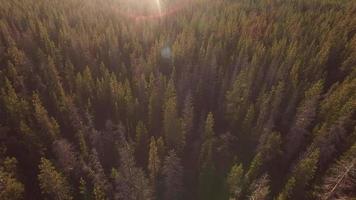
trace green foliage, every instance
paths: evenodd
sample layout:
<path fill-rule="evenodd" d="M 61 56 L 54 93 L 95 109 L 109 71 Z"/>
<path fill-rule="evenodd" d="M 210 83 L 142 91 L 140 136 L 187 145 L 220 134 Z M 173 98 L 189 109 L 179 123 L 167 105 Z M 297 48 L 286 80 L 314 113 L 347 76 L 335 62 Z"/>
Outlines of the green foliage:
<path fill-rule="evenodd" d="M 10 124 L 8 125 L 13 125 L 18 126 L 21 119 L 25 117 L 26 112 L 28 112 L 28 107 L 27 102 L 23 99 L 20 98 L 13 87 L 10 81 L 6 78 L 5 77 L 5 82 L 4 86 L 0 89 L 0 102 L 2 106 L 2 112 L 7 115 L 6 121 Z"/>
<path fill-rule="evenodd" d="M 174 89 L 170 86 L 171 85 L 170 83 L 168 88 L 166 92 L 166 101 L 164 107 L 163 121 L 165 137 L 166 143 L 168 148 L 173 148 L 179 150 L 181 150 L 183 146 L 182 146 L 183 141 L 181 127 L 181 122 L 179 118 L 178 117 L 177 109 L 176 100 Z"/>
<path fill-rule="evenodd" d="M 288 180 L 285 187 L 278 197 L 279 200 L 288 199 L 295 199 L 306 198 L 306 189 L 307 189 L 310 182 L 314 177 L 316 170 L 318 160 L 319 156 L 319 150 L 315 150 L 298 162 L 297 166 L 293 169 L 292 175 Z"/>
<path fill-rule="evenodd" d="M 148 132 L 145 125 L 140 121 L 139 121 L 136 127 L 136 139 L 135 137 L 136 145 L 135 153 L 136 155 L 136 160 L 137 160 L 139 165 L 144 166 L 148 165 L 147 164 L 148 152 L 149 148 L 148 143 L 149 141 Z"/>
<path fill-rule="evenodd" d="M 73 199 L 71 195 L 71 189 L 66 179 L 62 174 L 63 173 L 58 172 L 50 161 L 44 158 L 41 158 L 41 162 L 39 166 L 39 170 L 40 170 L 38 177 L 38 179 L 42 193 L 46 198 L 50 199 L 52 198 L 56 200 L 68 200 Z"/>
<path fill-rule="evenodd" d="M 87 187 L 86 181 L 82 178 L 81 177 L 79 183 L 80 183 L 79 187 L 80 199 L 85 200 L 89 200 L 90 198 L 90 194 Z"/>
<path fill-rule="evenodd" d="M 154 137 L 151 137 L 149 148 L 148 167 L 150 180 L 153 185 L 155 185 L 157 177 L 160 171 L 161 163 L 161 161 L 158 152 L 158 148 L 157 143 Z"/>
<path fill-rule="evenodd" d="M 356 168 L 355 164 L 356 150 L 356 144 L 353 144 L 350 149 L 343 154 L 327 171 L 320 185 L 315 186 L 315 194 L 314 192 L 316 198 L 325 199 L 339 198 L 342 199 L 352 199 L 354 185 L 350 184 L 356 180 Z"/>
<path fill-rule="evenodd" d="M 18 200 L 23 199 L 24 191 L 24 186 L 17 178 L 17 172 L 16 174 L 17 166 L 17 160 L 14 158 L 8 158 L 8 157 L 1 163 L 0 168 L 0 199 L 9 200 Z"/>
<path fill-rule="evenodd" d="M 242 191 L 243 183 L 243 169 L 241 164 L 239 165 L 235 164 L 231 169 L 231 170 L 228 175 L 227 180 L 227 185 L 228 183 L 230 198 L 228 199 L 238 199 L 240 196 Z"/>
<path fill-rule="evenodd" d="M 142 169 L 137 167 L 133 156 L 133 152 L 132 148 L 129 143 L 127 143 L 126 139 L 122 137 L 121 142 L 119 146 L 120 166 L 118 169 L 118 174 L 115 181 L 115 186 L 116 190 L 115 194 L 115 198 L 120 199 L 129 199 L 135 200 L 133 199 L 139 200 L 152 199 L 152 187 L 149 183 L 149 181 L 146 176 Z"/>
<path fill-rule="evenodd" d="M 250 182 L 256 178 L 260 172 L 261 167 L 263 164 L 263 158 L 261 153 L 258 153 L 253 159 L 251 163 L 247 172 L 246 173 L 246 182 Z"/>
<path fill-rule="evenodd" d="M 268 175 L 266 174 L 265 174 L 255 181 L 254 182 L 251 186 L 250 190 L 252 191 L 250 196 L 249 197 L 250 200 L 262 200 L 267 199 L 270 192 L 269 179 Z"/>
<path fill-rule="evenodd" d="M 203 144 L 202 145 L 199 157 L 200 168 L 199 181 L 199 199 L 213 199 L 214 197 L 213 192 L 214 194 L 214 187 L 215 177 L 216 179 L 215 171 L 216 169 L 214 165 L 213 154 L 214 143 L 215 141 L 213 137 L 215 136 L 213 128 L 214 126 L 214 121 L 212 113 L 209 113 L 204 124 Z"/>
<path fill-rule="evenodd" d="M 49 142 L 53 142 L 59 135 L 60 129 L 59 131 L 59 126 L 57 122 L 54 118 L 49 116 L 47 111 L 43 105 L 38 95 L 39 94 L 34 93 L 32 97 L 32 103 L 34 111 L 34 119 L 35 119 L 42 137 Z"/>
<path fill-rule="evenodd" d="M 294 0 L 290 1 L 270 0 L 191 0 L 187 1 L 169 0 L 154 1 L 124 0 L 57 0 L 47 1 L 25 0 L 0 0 L 0 199 L 18 199 L 30 197 L 36 199 L 165 199 L 225 199 L 229 197 L 239 199 L 319 199 L 321 191 L 328 190 L 327 183 L 337 186 L 333 198 L 354 196 L 350 176 L 340 165 L 350 167 L 353 161 L 345 157 L 355 143 L 356 85 L 356 39 L 355 34 L 356 2 L 348 0 Z M 335 184 L 336 170 L 346 173 L 339 185 Z M 13 157 L 19 162 L 15 167 L 6 162 Z M 6 164 L 15 170 L 8 171 Z M 158 13 L 157 1 L 161 7 Z"/>
<path fill-rule="evenodd" d="M 183 167 L 182 167 L 180 159 L 172 149 L 168 154 L 164 161 L 163 167 L 162 170 L 163 175 L 165 192 L 164 193 L 164 199 L 169 199 L 176 200 L 183 199 Z"/>

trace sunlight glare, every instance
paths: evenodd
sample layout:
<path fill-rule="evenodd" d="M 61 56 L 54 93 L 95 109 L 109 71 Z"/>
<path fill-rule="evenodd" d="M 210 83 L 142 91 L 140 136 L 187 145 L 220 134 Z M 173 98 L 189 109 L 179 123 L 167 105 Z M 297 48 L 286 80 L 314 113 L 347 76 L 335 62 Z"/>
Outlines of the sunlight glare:
<path fill-rule="evenodd" d="M 159 16 L 162 16 L 162 9 L 160 0 L 156 0 L 156 3 L 159 14 Z"/>

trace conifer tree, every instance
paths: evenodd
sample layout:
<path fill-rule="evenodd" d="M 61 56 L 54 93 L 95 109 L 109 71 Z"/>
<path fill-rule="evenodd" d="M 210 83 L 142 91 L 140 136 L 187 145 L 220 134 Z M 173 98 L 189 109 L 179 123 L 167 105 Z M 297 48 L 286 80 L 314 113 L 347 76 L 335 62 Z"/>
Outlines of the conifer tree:
<path fill-rule="evenodd" d="M 327 170 L 326 174 L 323 178 L 321 186 L 316 187 L 316 191 L 317 197 L 323 200 L 336 199 L 352 199 L 352 195 L 354 195 L 354 189 L 355 185 L 353 184 L 356 180 L 356 159 L 355 161 L 356 153 L 356 144 L 352 144 L 354 145 L 337 161 L 331 166 L 329 170 Z"/>
<path fill-rule="evenodd" d="M 252 192 L 250 196 L 249 197 L 250 200 L 263 200 L 267 199 L 270 192 L 269 182 L 269 178 L 267 174 L 265 174 L 263 175 L 255 181 L 254 182 L 251 186 L 251 189 L 250 189 Z"/>
<path fill-rule="evenodd" d="M 6 120 L 9 125 L 13 125 L 18 126 L 21 119 L 23 119 L 25 114 L 26 114 L 28 107 L 27 102 L 19 97 L 11 83 L 7 78 L 5 78 L 4 85 L 0 90 L 0 104 L 2 107 L 1 111 L 0 109 L 0 113 L 2 112 L 7 116 Z"/>
<path fill-rule="evenodd" d="M 202 199 L 212 199 L 213 197 L 213 187 L 215 175 L 215 168 L 213 160 L 214 133 L 214 129 L 213 131 L 214 123 L 214 119 L 212 113 L 209 113 L 206 119 L 204 126 L 203 138 L 203 142 L 200 153 L 199 161 L 200 166 L 199 183 L 199 198 Z"/>
<path fill-rule="evenodd" d="M 81 177 L 79 183 L 79 187 L 80 199 L 83 200 L 89 200 L 90 198 L 90 192 L 88 190 L 86 181 L 82 178 Z"/>
<path fill-rule="evenodd" d="M 136 127 L 136 136 L 135 140 L 136 142 L 135 155 L 138 165 L 143 167 L 147 165 L 148 150 L 149 150 L 148 146 L 149 140 L 148 132 L 145 125 L 144 125 L 142 121 L 139 121 Z"/>
<path fill-rule="evenodd" d="M 158 148 L 157 143 L 154 137 L 151 137 L 151 139 L 149 149 L 149 153 L 148 166 L 149 176 L 151 183 L 156 188 L 157 178 L 160 171 L 161 165 L 161 161 L 158 152 Z"/>
<path fill-rule="evenodd" d="M 18 200 L 23 199 L 24 195 L 24 185 L 19 180 L 18 181 L 16 169 L 17 171 L 17 160 L 14 158 L 10 158 L 6 157 L 1 163 L 0 161 L 0 199 L 7 200 Z"/>
<path fill-rule="evenodd" d="M 311 153 L 301 160 L 298 163 L 294 169 L 291 176 L 288 180 L 284 188 L 280 194 L 278 196 L 278 200 L 291 199 L 302 199 L 307 197 L 307 190 L 311 180 L 313 179 L 317 168 L 317 165 L 319 157 L 319 150 L 315 150 L 311 152 Z"/>
<path fill-rule="evenodd" d="M 121 142 L 119 146 L 120 166 L 118 170 L 118 174 L 115 181 L 115 199 L 141 200 L 148 200 L 152 199 L 152 188 L 143 170 L 137 167 L 136 166 L 135 161 L 133 155 L 133 151 L 132 147 L 126 140 L 122 134 L 121 137 Z"/>
<path fill-rule="evenodd" d="M 57 122 L 54 118 L 49 116 L 47 111 L 43 105 L 38 94 L 34 93 L 32 97 L 32 104 L 34 111 L 33 116 L 34 114 L 34 119 L 36 120 L 36 124 L 38 127 L 41 134 L 41 136 L 44 140 L 45 141 L 50 144 L 58 137 L 60 133 L 59 126 Z"/>
<path fill-rule="evenodd" d="M 40 174 L 39 172 L 38 178 L 40 185 L 41 190 L 43 195 L 48 198 L 52 198 L 56 200 L 69 200 L 73 199 L 71 195 L 71 191 L 70 186 L 67 181 L 65 177 L 61 174 L 63 173 L 58 172 L 50 161 L 44 158 L 41 158 L 41 162 L 39 166 Z"/>
<path fill-rule="evenodd" d="M 182 131 L 181 138 L 180 138 L 182 146 L 184 147 L 187 142 L 186 141 L 192 137 L 192 134 L 194 122 L 194 111 L 192 99 L 192 96 L 189 94 L 186 98 L 184 104 L 182 120 Z"/>
<path fill-rule="evenodd" d="M 240 196 L 242 191 L 243 183 L 243 169 L 241 163 L 240 165 L 234 164 L 236 165 L 233 165 L 227 177 L 227 183 L 229 190 L 229 199 L 231 200 L 235 200 L 239 199 Z"/>
<path fill-rule="evenodd" d="M 179 151 L 182 149 L 182 145 L 181 133 L 182 135 L 181 127 L 181 123 L 179 118 L 178 117 L 176 100 L 176 96 L 175 91 L 172 80 L 171 80 L 168 85 L 165 96 L 166 101 L 164 105 L 163 124 L 164 128 L 165 138 L 166 144 L 169 149 L 173 149 L 173 148 Z"/>
<path fill-rule="evenodd" d="M 177 155 L 174 150 L 171 150 L 165 159 L 162 170 L 164 182 L 164 199 L 171 200 L 176 200 L 183 199 L 183 167 L 181 166 L 181 162 L 179 157 Z"/>

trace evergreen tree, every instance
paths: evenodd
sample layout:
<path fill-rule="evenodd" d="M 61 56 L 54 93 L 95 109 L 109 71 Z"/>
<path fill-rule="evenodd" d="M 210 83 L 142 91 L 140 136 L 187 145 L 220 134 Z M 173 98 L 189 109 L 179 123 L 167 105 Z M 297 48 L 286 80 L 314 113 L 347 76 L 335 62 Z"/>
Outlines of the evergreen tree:
<path fill-rule="evenodd" d="M 32 97 L 32 104 L 34 112 L 33 114 L 36 121 L 36 125 L 37 125 L 40 132 L 41 136 L 45 142 L 46 141 L 50 146 L 52 143 L 58 136 L 59 138 L 60 131 L 59 126 L 56 120 L 52 117 L 50 117 L 47 111 L 44 106 L 43 106 L 38 94 L 34 93 Z"/>
<path fill-rule="evenodd" d="M 164 127 L 165 138 L 166 144 L 169 149 L 175 149 L 178 151 L 182 150 L 182 139 L 181 123 L 179 118 L 178 117 L 176 101 L 175 90 L 172 81 L 170 81 L 166 92 L 166 101 L 164 105 L 163 123 Z"/>
<path fill-rule="evenodd" d="M 356 88 L 356 72 L 355 1 L 317 0 L 296 0 L 290 1 L 270 0 L 258 1 L 204 0 L 186 1 L 180 4 L 178 0 L 162 0 L 159 7 L 150 1 L 97 1 L 58 0 L 50 1 L 22 0 L 0 0 L 0 199 L 157 199 L 289 199 L 348 199 L 355 196 L 352 151 L 355 142 Z"/>
<path fill-rule="evenodd" d="M 184 104 L 182 120 L 182 134 L 180 140 L 181 138 L 181 143 L 184 148 L 185 145 L 187 140 L 192 138 L 192 134 L 194 123 L 194 111 L 192 99 L 191 95 L 189 94 L 186 98 Z"/>
<path fill-rule="evenodd" d="M 10 125 L 18 126 L 20 121 L 20 120 L 24 118 L 28 108 L 27 102 L 23 99 L 20 98 L 17 94 L 10 81 L 6 78 L 5 77 L 5 81 L 4 85 L 0 90 L 0 104 L 2 108 L 0 112 L 1 113 L 6 116 L 6 122 Z"/>
<path fill-rule="evenodd" d="M 233 165 L 227 177 L 227 184 L 229 188 L 229 199 L 234 200 L 239 199 L 240 196 L 242 191 L 243 183 L 243 169 L 241 163 L 240 165 L 234 164 L 236 165 Z"/>
<path fill-rule="evenodd" d="M 199 185 L 199 199 L 213 199 L 214 195 L 213 194 L 214 190 L 213 186 L 215 177 L 215 168 L 213 160 L 213 156 L 214 136 L 214 131 L 213 129 L 214 125 L 214 121 L 212 113 L 209 113 L 206 119 L 204 127 L 203 139 L 203 143 L 201 149 L 199 160 L 200 164 Z"/>
<path fill-rule="evenodd" d="M 339 199 L 351 199 L 354 194 L 354 189 L 355 185 L 353 184 L 356 179 L 356 168 L 355 164 L 356 150 L 356 144 L 354 144 L 339 160 L 332 165 L 323 178 L 321 186 L 316 189 L 317 198 L 325 200 L 334 199 L 332 198 Z"/>
<path fill-rule="evenodd" d="M 151 137 L 151 139 L 149 149 L 148 168 L 150 181 L 153 186 L 156 187 L 158 175 L 160 171 L 161 165 L 161 161 L 158 153 L 158 149 L 156 141 L 154 137 Z"/>
<path fill-rule="evenodd" d="M 144 126 L 143 122 L 139 121 L 136 127 L 136 137 L 135 139 L 136 143 L 135 156 L 139 166 L 147 166 L 147 160 L 148 154 L 147 154 L 149 149 L 148 147 L 149 139 L 148 132 L 145 125 Z"/>
<path fill-rule="evenodd" d="M 269 182 L 269 178 L 268 175 L 265 174 L 258 179 L 251 185 L 251 189 L 250 189 L 252 192 L 250 196 L 249 197 L 250 200 L 263 200 L 267 199 L 270 192 Z"/>
<path fill-rule="evenodd" d="M 164 199 L 170 200 L 174 200 L 183 199 L 183 167 L 181 166 L 181 162 L 179 156 L 178 158 L 174 150 L 171 150 L 168 154 L 164 161 L 163 167 L 162 169 L 164 184 Z"/>
<path fill-rule="evenodd" d="M 41 162 L 39 166 L 40 174 L 39 172 L 38 179 L 40 184 L 41 190 L 43 195 L 47 198 L 58 200 L 67 200 L 72 199 L 70 186 L 67 181 L 65 177 L 61 174 L 63 173 L 58 172 L 50 161 L 44 158 L 41 158 Z"/>
<path fill-rule="evenodd" d="M 291 176 L 288 180 L 284 188 L 280 194 L 278 196 L 278 200 L 291 199 L 297 199 L 306 198 L 307 196 L 307 189 L 310 182 L 314 177 L 317 168 L 317 164 L 319 156 L 319 152 L 318 150 L 314 150 L 308 155 L 306 155 L 306 157 L 299 161 L 297 165 L 293 171 Z"/>
<path fill-rule="evenodd" d="M 79 187 L 80 199 L 85 200 L 89 200 L 90 198 L 90 192 L 88 190 L 86 181 L 82 178 L 80 178 L 79 185 L 80 183 Z"/>
<path fill-rule="evenodd" d="M 307 91 L 305 93 L 305 98 L 301 104 L 297 109 L 297 112 L 294 124 L 292 126 L 287 136 L 287 144 L 286 142 L 287 150 L 286 155 L 290 158 L 297 152 L 300 147 L 305 141 L 306 137 L 311 133 L 308 129 L 316 116 L 316 111 L 317 105 L 320 95 L 322 88 L 322 82 L 319 81 L 315 84 Z"/>
<path fill-rule="evenodd" d="M 93 195 L 95 200 L 104 200 L 108 198 L 109 194 L 109 184 L 103 168 L 101 163 L 99 159 L 99 155 L 95 149 L 93 149 L 91 155 L 90 154 L 89 165 L 90 169 L 89 170 L 90 176 L 92 180 L 93 186 Z"/>
<path fill-rule="evenodd" d="M 152 188 L 142 169 L 136 167 L 131 146 L 122 135 L 121 138 L 121 143 L 119 146 L 120 166 L 118 170 L 118 174 L 115 181 L 115 186 L 116 190 L 115 195 L 115 199 L 143 200 L 147 200 L 152 199 Z"/>
<path fill-rule="evenodd" d="M 17 171 L 16 173 L 17 167 L 17 160 L 14 158 L 10 158 L 6 157 L 0 164 L 0 199 L 7 200 L 18 200 L 23 199 L 24 191 L 24 187 L 23 183 L 20 182 L 17 177 Z"/>

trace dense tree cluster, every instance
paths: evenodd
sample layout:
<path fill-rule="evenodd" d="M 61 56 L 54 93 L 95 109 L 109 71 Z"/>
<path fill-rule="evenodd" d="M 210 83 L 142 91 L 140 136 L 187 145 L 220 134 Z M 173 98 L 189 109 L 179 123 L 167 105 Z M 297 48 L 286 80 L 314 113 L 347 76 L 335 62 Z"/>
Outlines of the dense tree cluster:
<path fill-rule="evenodd" d="M 168 200 L 191 199 L 213 200 L 218 199 L 276 199 L 280 200 L 315 199 L 353 199 L 356 195 L 356 1 L 348 0 L 169 0 L 161 1 L 162 9 L 157 10 L 150 1 L 110 0 L 0 0 L 0 199 L 24 199 L 87 200 L 128 199 L 137 200 L 164 199 Z"/>

